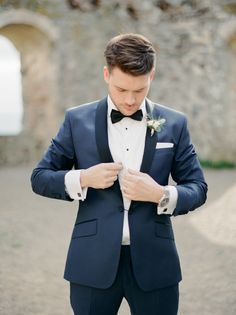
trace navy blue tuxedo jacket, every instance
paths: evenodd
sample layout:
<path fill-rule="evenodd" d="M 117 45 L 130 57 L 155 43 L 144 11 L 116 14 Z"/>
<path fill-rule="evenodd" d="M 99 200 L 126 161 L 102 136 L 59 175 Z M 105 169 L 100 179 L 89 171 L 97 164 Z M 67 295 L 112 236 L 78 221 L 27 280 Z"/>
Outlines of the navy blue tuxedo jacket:
<path fill-rule="evenodd" d="M 105 189 L 88 189 L 86 200 L 79 203 L 79 210 L 73 230 L 65 270 L 65 279 L 75 283 L 100 288 L 107 288 L 113 284 L 117 271 L 121 246 L 124 211 L 122 197 L 118 180 L 112 187 Z M 73 108 L 67 111 L 64 122 L 41 161 L 33 171 L 31 178 L 33 191 L 47 197 L 66 200 L 71 200 L 65 191 L 64 178 L 66 173 L 73 168 L 78 169 L 85 169 L 97 164 L 113 161 L 109 148 L 107 130 L 107 99 L 105 99 Z M 147 129 L 144 153 L 140 171 L 148 174 L 161 185 L 167 185 L 170 174 L 177 184 L 178 200 L 173 216 L 184 214 L 195 209 L 203 204 L 206 199 L 207 186 L 188 132 L 186 119 L 183 114 L 166 107 L 146 101 L 147 112 L 151 112 L 156 117 L 166 118 L 166 122 L 162 131 L 151 135 L 150 129 Z M 134 273 L 138 284 L 145 291 L 166 287 L 178 283 L 181 279 L 180 265 L 174 239 L 170 215 L 157 215 L 157 205 L 151 202 L 144 202 L 132 201 L 129 213 L 129 220 L 131 247 L 131 254 Z M 175 145 L 171 148 L 156 149 L 156 142 L 170 142 Z"/>

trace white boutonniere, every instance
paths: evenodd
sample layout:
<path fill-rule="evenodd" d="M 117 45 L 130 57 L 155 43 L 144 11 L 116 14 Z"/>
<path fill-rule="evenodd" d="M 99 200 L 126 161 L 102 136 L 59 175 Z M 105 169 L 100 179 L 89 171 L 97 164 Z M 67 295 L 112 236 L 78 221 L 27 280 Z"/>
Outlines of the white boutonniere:
<path fill-rule="evenodd" d="M 166 119 L 159 117 L 157 118 L 159 119 L 156 119 L 150 115 L 147 115 L 147 126 L 151 131 L 151 136 L 153 136 L 154 132 L 161 132 L 166 121 Z"/>

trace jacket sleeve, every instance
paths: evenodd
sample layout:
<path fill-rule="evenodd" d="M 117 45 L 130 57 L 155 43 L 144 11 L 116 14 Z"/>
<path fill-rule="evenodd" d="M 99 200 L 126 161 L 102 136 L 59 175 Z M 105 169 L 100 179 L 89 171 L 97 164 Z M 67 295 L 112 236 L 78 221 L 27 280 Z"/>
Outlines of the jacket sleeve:
<path fill-rule="evenodd" d="M 193 144 L 192 145 L 187 125 L 187 121 L 185 116 L 183 122 L 178 144 L 177 146 L 171 173 L 173 179 L 177 184 L 178 198 L 176 207 L 173 214 L 175 216 L 187 213 L 201 206 L 206 201 L 207 187 L 201 167 L 196 153 Z"/>
<path fill-rule="evenodd" d="M 33 171 L 31 177 L 31 182 L 32 188 L 35 193 L 46 197 L 65 200 L 71 201 L 72 200 L 66 192 L 65 189 L 65 185 L 64 181 L 65 175 L 69 170 L 71 170 L 74 164 L 74 150 L 73 141 L 71 133 L 69 111 L 66 111 L 65 119 L 56 137 L 52 139 L 51 144 L 41 160 Z"/>

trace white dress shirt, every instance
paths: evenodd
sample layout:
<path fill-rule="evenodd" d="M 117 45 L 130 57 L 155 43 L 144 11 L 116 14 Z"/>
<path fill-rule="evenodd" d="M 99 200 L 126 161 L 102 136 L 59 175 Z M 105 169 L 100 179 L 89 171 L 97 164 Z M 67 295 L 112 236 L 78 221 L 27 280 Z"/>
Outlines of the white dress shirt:
<path fill-rule="evenodd" d="M 114 162 L 121 162 L 123 166 L 123 170 L 119 174 L 118 178 L 120 182 L 127 169 L 130 169 L 139 171 L 140 169 L 144 151 L 146 132 L 147 128 L 145 98 L 140 107 L 143 113 L 143 117 L 142 121 L 137 121 L 130 118 L 126 117 L 116 123 L 112 124 L 110 116 L 112 109 L 118 110 L 113 103 L 109 95 L 108 96 L 108 110 L 107 114 L 108 134 L 108 141 L 111 154 L 113 158 Z M 66 190 L 70 197 L 75 200 L 86 200 L 87 188 L 82 189 L 80 183 L 80 170 L 70 170 L 65 177 L 65 184 Z M 169 203 L 164 207 L 157 206 L 157 210 L 158 214 L 172 214 L 176 206 L 178 194 L 177 193 L 177 189 L 173 186 L 165 186 L 169 191 Z M 131 202 L 131 201 L 123 196 L 124 209 L 124 217 L 123 230 L 122 245 L 130 245 L 130 240 L 128 220 L 128 212 Z"/>

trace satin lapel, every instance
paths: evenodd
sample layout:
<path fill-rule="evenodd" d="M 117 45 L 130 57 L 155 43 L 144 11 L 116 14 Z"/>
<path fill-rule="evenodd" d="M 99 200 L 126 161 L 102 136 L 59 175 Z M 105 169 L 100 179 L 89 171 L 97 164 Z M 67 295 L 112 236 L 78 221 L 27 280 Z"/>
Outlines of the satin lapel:
<path fill-rule="evenodd" d="M 140 169 L 141 172 L 148 173 L 150 169 L 154 155 L 156 147 L 157 139 L 157 135 L 156 131 L 152 136 L 150 128 L 147 128 L 146 135 L 144 151 L 143 157 Z M 150 114 L 154 109 L 153 105 L 146 101 L 146 106 L 147 114 Z M 156 117 L 156 112 L 155 115 Z"/>
<path fill-rule="evenodd" d="M 99 102 L 96 113 L 95 128 L 96 143 L 101 160 L 102 163 L 114 162 L 109 148 L 108 140 L 107 121 L 107 106 L 108 108 L 107 101 L 107 97 Z"/>
<path fill-rule="evenodd" d="M 101 161 L 101 163 L 107 163 L 114 162 L 109 147 L 108 137 L 107 122 L 107 107 L 108 109 L 107 101 L 107 97 L 99 102 L 96 112 L 95 125 L 95 132 L 96 142 Z M 121 199 L 122 198 L 121 193 L 119 182 L 117 179 L 112 187 L 108 188 L 113 190 L 120 195 Z"/>

